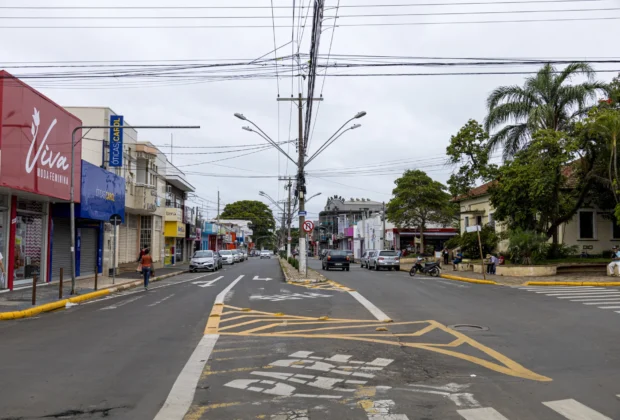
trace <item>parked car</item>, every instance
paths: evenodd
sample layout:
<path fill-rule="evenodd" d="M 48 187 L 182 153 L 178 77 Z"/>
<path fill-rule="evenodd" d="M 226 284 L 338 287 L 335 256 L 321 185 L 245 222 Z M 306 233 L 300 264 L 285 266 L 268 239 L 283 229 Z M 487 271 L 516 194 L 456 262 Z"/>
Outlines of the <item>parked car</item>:
<path fill-rule="evenodd" d="M 400 269 L 400 258 L 398 255 L 397 251 L 389 250 L 383 250 L 381 251 L 374 251 L 372 256 L 368 258 L 368 269 L 372 270 L 373 269 L 378 271 L 382 268 L 386 268 L 391 271 L 394 267 L 398 272 Z"/>
<path fill-rule="evenodd" d="M 340 268 L 344 271 L 349 271 L 350 267 L 350 259 L 346 251 L 338 250 L 329 250 L 326 255 L 322 262 L 322 266 L 323 270 L 328 270 L 331 268 Z"/>
<path fill-rule="evenodd" d="M 330 249 L 325 249 L 321 250 L 321 251 L 319 255 L 319 258 L 322 260 L 326 255 L 329 250 Z"/>
<path fill-rule="evenodd" d="M 248 257 L 248 253 L 245 251 L 241 252 L 243 253 L 243 257 L 245 261 L 246 260 L 250 257 Z"/>
<path fill-rule="evenodd" d="M 354 256 L 354 252 L 352 250 L 348 250 L 346 251 L 350 259 L 350 262 L 353 263 L 355 262 Z"/>
<path fill-rule="evenodd" d="M 234 262 L 237 263 L 241 262 L 240 256 L 238 251 L 235 249 L 230 251 L 232 252 Z"/>
<path fill-rule="evenodd" d="M 195 272 L 199 270 L 204 270 L 215 271 L 219 269 L 218 262 L 215 257 L 214 252 L 209 250 L 203 250 L 195 252 L 190 260 L 190 272 Z"/>
<path fill-rule="evenodd" d="M 260 252 L 260 259 L 264 259 L 265 258 L 270 259 L 271 257 L 271 252 L 266 250 L 264 250 Z"/>
<path fill-rule="evenodd" d="M 370 256 L 371 258 L 375 251 L 376 250 L 367 250 L 363 252 L 360 258 L 360 262 L 361 268 L 367 267 L 368 269 L 369 265 L 368 263 Z"/>
<path fill-rule="evenodd" d="M 222 262 L 222 258 L 218 252 L 213 251 L 214 256 L 218 269 L 221 269 L 223 264 Z"/>
<path fill-rule="evenodd" d="M 235 263 L 234 255 L 233 255 L 232 251 L 228 250 L 220 250 L 219 253 L 222 259 L 222 263 L 225 264 L 229 264 L 231 265 Z"/>

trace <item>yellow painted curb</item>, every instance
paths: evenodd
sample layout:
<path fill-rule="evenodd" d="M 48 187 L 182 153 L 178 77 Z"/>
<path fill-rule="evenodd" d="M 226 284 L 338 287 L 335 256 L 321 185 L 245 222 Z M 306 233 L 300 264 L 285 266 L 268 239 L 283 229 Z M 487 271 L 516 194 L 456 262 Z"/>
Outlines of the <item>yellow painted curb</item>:
<path fill-rule="evenodd" d="M 524 284 L 527 286 L 583 286 L 606 287 L 620 287 L 620 282 L 551 282 L 533 281 L 529 281 Z"/>
<path fill-rule="evenodd" d="M 444 274 L 441 274 L 440 277 L 446 279 L 459 281 L 477 284 L 482 284 L 497 285 L 498 283 L 494 281 L 488 280 L 482 280 L 474 279 L 463 277 Z"/>

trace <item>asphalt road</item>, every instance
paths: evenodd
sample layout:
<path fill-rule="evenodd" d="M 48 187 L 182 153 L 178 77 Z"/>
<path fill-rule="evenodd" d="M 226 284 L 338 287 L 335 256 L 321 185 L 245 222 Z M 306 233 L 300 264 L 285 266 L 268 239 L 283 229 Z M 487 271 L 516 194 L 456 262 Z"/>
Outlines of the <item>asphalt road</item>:
<path fill-rule="evenodd" d="M 366 419 L 377 420 L 450 419 L 602 420 L 620 418 L 620 388 L 617 377 L 620 372 L 619 313 L 554 293 L 495 286 L 480 286 L 391 272 L 370 272 L 355 265 L 349 272 L 331 271 L 326 275 L 337 283 L 318 286 L 284 284 L 277 260 L 251 260 L 215 273 L 185 274 L 152 285 L 151 291 L 133 290 L 32 319 L 0 323 L 0 420 L 65 418 L 70 419 L 275 419 Z M 476 325 L 462 330 L 450 328 L 458 324 Z M 616 290 L 608 290 L 611 302 Z"/>

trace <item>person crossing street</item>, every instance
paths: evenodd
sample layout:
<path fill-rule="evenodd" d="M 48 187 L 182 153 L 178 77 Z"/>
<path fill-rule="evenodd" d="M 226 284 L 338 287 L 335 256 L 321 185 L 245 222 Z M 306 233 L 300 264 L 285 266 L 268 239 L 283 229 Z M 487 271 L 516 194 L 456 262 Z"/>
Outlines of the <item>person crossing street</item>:
<path fill-rule="evenodd" d="M 152 258 L 150 255 L 150 249 L 145 249 L 143 254 L 140 260 L 142 267 L 142 272 L 144 280 L 144 285 L 145 291 L 148 291 L 149 280 L 152 272 Z"/>

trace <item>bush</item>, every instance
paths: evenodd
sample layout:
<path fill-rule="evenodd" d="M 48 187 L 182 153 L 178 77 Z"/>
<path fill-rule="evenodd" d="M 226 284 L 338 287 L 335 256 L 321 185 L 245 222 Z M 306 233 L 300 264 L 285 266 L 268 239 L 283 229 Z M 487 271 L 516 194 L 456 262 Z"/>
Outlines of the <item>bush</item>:
<path fill-rule="evenodd" d="M 536 262 L 543 260 L 546 256 L 549 248 L 547 236 L 543 234 L 532 231 L 525 231 L 518 229 L 519 230 L 514 230 L 509 233 L 509 246 L 508 251 L 512 262 L 516 264 L 530 265 Z"/>
<path fill-rule="evenodd" d="M 450 239 L 443 245 L 449 249 L 452 249 L 457 248 L 461 246 L 461 239 L 462 239 L 460 234 L 458 234 Z"/>
<path fill-rule="evenodd" d="M 548 259 L 560 259 L 579 255 L 579 248 L 577 245 L 569 246 L 562 244 L 547 244 L 546 257 Z"/>
<path fill-rule="evenodd" d="M 299 269 L 299 261 L 296 259 L 292 257 L 289 257 L 288 260 L 289 264 L 291 264 L 294 268 Z"/>
<path fill-rule="evenodd" d="M 279 253 L 279 257 L 283 259 L 286 259 L 286 251 L 280 251 Z"/>
<path fill-rule="evenodd" d="M 477 232 L 466 232 L 460 236 L 459 246 L 460 246 L 464 256 L 467 258 L 480 258 L 480 252 Z M 480 232 L 480 236 L 482 244 L 482 251 L 483 257 L 492 252 L 497 246 L 499 242 L 499 238 L 493 227 L 488 226 L 484 226 Z"/>

